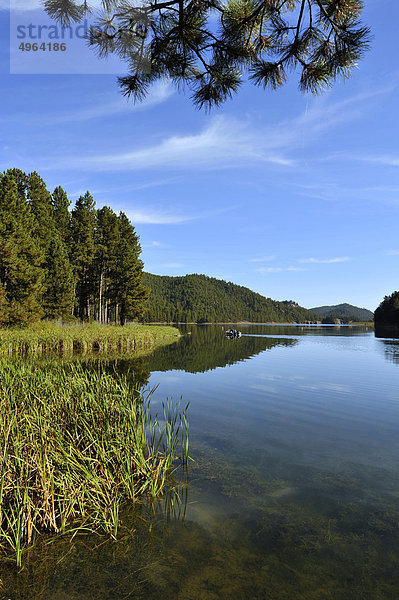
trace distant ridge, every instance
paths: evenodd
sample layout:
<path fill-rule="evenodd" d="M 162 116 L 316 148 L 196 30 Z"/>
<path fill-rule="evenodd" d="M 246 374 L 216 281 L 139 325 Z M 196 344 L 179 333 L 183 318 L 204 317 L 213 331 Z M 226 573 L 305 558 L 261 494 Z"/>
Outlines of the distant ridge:
<path fill-rule="evenodd" d="M 276 301 L 256 293 L 245 287 L 204 275 L 192 274 L 180 277 L 162 276 L 144 273 L 144 285 L 150 288 L 150 297 L 147 311 L 144 317 L 147 322 L 195 322 L 200 323 L 211 322 L 271 322 L 288 323 L 310 321 L 317 320 L 312 311 L 299 306 L 295 301 Z"/>
<path fill-rule="evenodd" d="M 373 312 L 367 309 L 354 306 L 347 303 L 342 304 L 327 306 L 316 307 L 309 309 L 323 319 L 326 318 L 336 318 L 347 321 L 361 322 L 368 321 L 373 321 L 374 316 Z"/>

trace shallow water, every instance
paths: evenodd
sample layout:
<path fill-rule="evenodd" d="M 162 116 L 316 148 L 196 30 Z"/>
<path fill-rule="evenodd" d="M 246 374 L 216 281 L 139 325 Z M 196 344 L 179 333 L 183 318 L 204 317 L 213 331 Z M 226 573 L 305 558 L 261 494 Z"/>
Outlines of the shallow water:
<path fill-rule="evenodd" d="M 336 600 L 399 599 L 399 340 L 377 339 L 371 329 L 355 327 L 243 326 L 241 339 L 225 339 L 223 326 L 185 327 L 182 340 L 137 360 L 115 360 L 108 366 L 129 372 L 141 384 L 156 388 L 152 401 L 154 412 L 166 396 L 189 402 L 190 453 L 194 460 L 189 466 L 187 486 L 181 473 L 180 504 L 172 503 L 173 495 L 156 504 L 125 509 L 120 538 L 116 543 L 96 535 L 52 542 L 42 538 L 29 553 L 23 571 L 17 575 L 13 566 L 2 566 L 4 597 L 14 600 L 36 599 L 73 600 L 135 598 L 139 599 Z"/>

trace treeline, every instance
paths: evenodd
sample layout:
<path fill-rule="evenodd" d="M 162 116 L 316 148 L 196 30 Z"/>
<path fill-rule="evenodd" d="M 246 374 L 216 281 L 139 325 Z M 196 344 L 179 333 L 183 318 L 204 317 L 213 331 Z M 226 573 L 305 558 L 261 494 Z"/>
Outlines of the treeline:
<path fill-rule="evenodd" d="M 95 320 L 102 323 L 113 322 L 125 323 L 127 319 L 138 319 L 143 313 L 148 296 L 148 291 L 143 284 L 143 264 L 139 257 L 141 249 L 136 231 L 124 213 L 115 214 L 108 206 L 96 210 L 94 199 L 88 192 L 79 198 L 70 212 L 70 202 L 65 191 L 59 186 L 51 193 L 47 190 L 45 182 L 36 172 L 27 174 L 18 169 L 12 169 L 0 174 L 0 325 L 24 324 L 42 319 L 68 319 Z"/>
<path fill-rule="evenodd" d="M 202 323 L 251 321 L 252 322 L 302 322 L 316 319 L 315 315 L 310 311 L 301 307 L 293 301 L 278 302 L 256 293 L 245 287 L 207 276 L 194 274 L 180 277 L 159 276 L 144 272 L 144 284 L 150 288 L 150 297 L 145 319 L 150 322 L 187 322 Z"/>

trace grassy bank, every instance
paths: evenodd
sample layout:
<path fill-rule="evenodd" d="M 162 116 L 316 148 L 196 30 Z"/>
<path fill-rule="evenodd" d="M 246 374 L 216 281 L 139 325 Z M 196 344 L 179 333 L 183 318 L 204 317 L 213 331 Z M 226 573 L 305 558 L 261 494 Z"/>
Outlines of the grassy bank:
<path fill-rule="evenodd" d="M 5 556 L 13 555 L 18 565 L 21 565 L 23 549 L 32 543 L 39 532 L 62 533 L 73 530 L 102 530 L 116 536 L 119 525 L 119 509 L 123 503 L 161 494 L 177 461 L 184 464 L 188 456 L 188 431 L 185 411 L 169 402 L 163 407 L 162 428 L 149 409 L 149 397 L 139 399 L 126 379 L 116 375 L 86 371 L 75 365 L 53 367 L 45 371 L 28 363 L 22 364 L 3 359 L 0 363 L 0 551 Z"/>
<path fill-rule="evenodd" d="M 125 351 L 146 348 L 150 348 L 156 344 L 174 340 L 179 334 L 177 329 L 169 326 L 127 325 L 123 327 L 114 325 L 80 324 L 66 326 L 43 322 L 26 328 L 16 328 L 0 329 L 0 354 L 33 354 L 50 351 L 64 352 L 83 351 Z"/>

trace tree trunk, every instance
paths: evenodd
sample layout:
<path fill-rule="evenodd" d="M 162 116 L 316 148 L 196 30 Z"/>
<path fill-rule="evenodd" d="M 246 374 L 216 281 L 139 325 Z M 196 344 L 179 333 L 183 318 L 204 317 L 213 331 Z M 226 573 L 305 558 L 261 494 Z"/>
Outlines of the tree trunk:
<path fill-rule="evenodd" d="M 99 303 L 98 316 L 100 323 L 104 323 L 103 314 L 102 300 L 103 296 L 103 270 L 101 266 L 100 280 L 99 285 Z"/>
<path fill-rule="evenodd" d="M 120 309 L 120 325 L 123 326 L 125 325 L 126 321 L 126 315 L 123 304 L 122 305 Z"/>
<path fill-rule="evenodd" d="M 87 320 L 89 320 L 91 315 L 90 299 L 90 295 L 87 291 L 88 286 L 88 282 L 86 281 L 85 289 L 86 301 L 86 312 Z"/>

